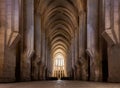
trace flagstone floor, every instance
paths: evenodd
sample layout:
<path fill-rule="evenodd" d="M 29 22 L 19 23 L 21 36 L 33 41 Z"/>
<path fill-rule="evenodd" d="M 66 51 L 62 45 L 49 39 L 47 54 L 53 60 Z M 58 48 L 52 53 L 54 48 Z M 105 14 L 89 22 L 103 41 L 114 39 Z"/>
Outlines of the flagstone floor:
<path fill-rule="evenodd" d="M 43 81 L 31 82 L 27 82 L 13 83 L 0 83 L 0 88 L 120 88 L 120 83 L 107 83 L 95 82 L 91 82 L 77 81 L 66 81 L 59 80 L 55 81 Z"/>

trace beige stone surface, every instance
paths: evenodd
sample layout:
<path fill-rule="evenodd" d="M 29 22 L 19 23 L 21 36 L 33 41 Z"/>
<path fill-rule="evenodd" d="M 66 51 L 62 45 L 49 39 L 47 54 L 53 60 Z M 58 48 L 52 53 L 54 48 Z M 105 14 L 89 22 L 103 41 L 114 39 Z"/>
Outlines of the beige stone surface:
<path fill-rule="evenodd" d="M 0 84 L 0 88 L 120 88 L 120 83 L 105 83 L 93 82 L 89 82 L 75 81 L 63 81 L 60 80 L 56 81 L 47 81 L 33 82 L 29 82 L 21 83 L 23 82 L 19 83 L 12 83 L 4 84 Z"/>

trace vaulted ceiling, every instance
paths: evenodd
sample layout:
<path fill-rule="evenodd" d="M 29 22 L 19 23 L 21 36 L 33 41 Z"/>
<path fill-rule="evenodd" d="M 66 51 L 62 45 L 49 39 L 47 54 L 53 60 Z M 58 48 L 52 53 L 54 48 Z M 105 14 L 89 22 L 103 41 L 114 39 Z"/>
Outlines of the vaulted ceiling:
<path fill-rule="evenodd" d="M 64 55 L 68 53 L 67 52 L 70 46 L 71 40 L 74 34 L 73 34 L 75 29 L 76 29 L 78 25 L 77 20 L 78 17 L 77 12 L 78 12 L 76 8 L 75 2 L 72 0 L 50 0 L 44 1 L 46 0 L 41 0 L 40 8 L 39 12 L 40 11 L 42 17 L 44 22 L 43 23 L 43 30 L 44 28 L 47 33 L 46 34 L 48 38 L 51 49 L 51 54 L 63 53 Z M 62 50 L 58 52 L 55 51 L 59 49 L 60 49 Z"/>
<path fill-rule="evenodd" d="M 84 4 L 82 3 L 85 3 L 85 0 L 36 0 L 35 3 L 36 4 L 35 7 L 35 11 L 40 14 L 42 22 L 42 29 L 44 33 L 45 31 L 45 34 L 48 40 L 49 47 L 51 52 L 51 56 L 53 59 L 55 55 L 59 53 L 63 54 L 66 59 L 69 53 L 68 53 L 70 49 L 71 43 L 71 41 L 75 34 L 75 30 L 78 30 L 79 24 L 79 15 L 81 11 L 85 10 L 84 8 L 83 10 Z"/>

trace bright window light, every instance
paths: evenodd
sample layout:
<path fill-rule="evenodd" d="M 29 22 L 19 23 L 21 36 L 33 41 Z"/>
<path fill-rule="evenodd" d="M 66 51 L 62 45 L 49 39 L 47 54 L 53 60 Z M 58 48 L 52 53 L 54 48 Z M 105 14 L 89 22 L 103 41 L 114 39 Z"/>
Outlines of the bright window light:
<path fill-rule="evenodd" d="M 58 66 L 64 66 L 64 58 L 62 54 L 58 54 L 55 58 L 55 65 Z"/>

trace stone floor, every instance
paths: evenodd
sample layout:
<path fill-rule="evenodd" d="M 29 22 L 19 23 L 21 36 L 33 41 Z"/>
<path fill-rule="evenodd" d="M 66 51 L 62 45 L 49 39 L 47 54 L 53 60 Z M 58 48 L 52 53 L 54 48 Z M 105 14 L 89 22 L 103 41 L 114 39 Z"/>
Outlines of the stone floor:
<path fill-rule="evenodd" d="M 89 82 L 75 81 L 63 81 L 59 80 L 57 81 L 47 81 L 33 82 L 28 82 L 14 83 L 10 83 L 0 84 L 0 88 L 120 88 L 120 83 L 103 83 L 93 82 Z"/>

